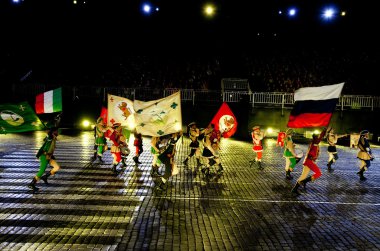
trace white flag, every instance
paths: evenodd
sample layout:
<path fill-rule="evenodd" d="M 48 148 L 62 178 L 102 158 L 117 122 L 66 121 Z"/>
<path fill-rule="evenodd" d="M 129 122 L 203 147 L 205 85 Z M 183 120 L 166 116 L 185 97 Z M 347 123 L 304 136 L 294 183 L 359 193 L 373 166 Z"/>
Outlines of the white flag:
<path fill-rule="evenodd" d="M 160 136 L 169 134 L 181 131 L 182 127 L 182 123 L 181 102 L 180 93 L 179 91 L 169 96 L 161 99 L 146 102 L 137 100 L 134 101 L 134 110 L 137 112 L 133 115 L 135 116 L 136 130 L 139 133 L 143 135 L 152 136 Z"/>
<path fill-rule="evenodd" d="M 121 123 L 122 127 L 127 127 L 128 129 L 133 130 L 135 126 L 135 123 L 133 114 L 135 113 L 133 107 L 133 102 L 130 100 L 126 98 L 108 94 L 108 125 L 111 126 L 115 123 Z"/>

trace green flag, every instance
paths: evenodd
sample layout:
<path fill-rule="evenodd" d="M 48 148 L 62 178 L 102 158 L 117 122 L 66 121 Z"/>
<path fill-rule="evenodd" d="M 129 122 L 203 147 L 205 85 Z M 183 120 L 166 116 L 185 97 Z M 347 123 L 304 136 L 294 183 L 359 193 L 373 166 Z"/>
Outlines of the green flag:
<path fill-rule="evenodd" d="M 37 116 L 31 106 L 26 102 L 22 102 L 18 104 L 0 104 L 0 134 L 13 133 L 31 131 L 40 130 L 44 129 L 44 125 Z"/>

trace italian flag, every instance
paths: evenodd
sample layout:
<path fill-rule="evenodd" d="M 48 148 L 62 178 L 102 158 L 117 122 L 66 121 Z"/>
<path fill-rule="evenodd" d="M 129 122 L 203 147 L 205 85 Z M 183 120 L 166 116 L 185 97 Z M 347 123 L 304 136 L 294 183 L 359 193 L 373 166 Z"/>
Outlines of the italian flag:
<path fill-rule="evenodd" d="M 62 92 L 61 88 L 57 88 L 59 89 L 56 89 L 39 94 L 36 97 L 35 109 L 37 114 L 58 112 L 62 111 Z"/>

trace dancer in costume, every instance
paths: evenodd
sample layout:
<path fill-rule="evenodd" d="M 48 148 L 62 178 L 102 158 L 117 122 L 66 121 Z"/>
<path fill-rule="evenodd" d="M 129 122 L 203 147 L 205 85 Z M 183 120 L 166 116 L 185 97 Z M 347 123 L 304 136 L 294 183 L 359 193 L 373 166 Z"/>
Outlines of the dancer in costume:
<path fill-rule="evenodd" d="M 259 126 L 254 126 L 252 129 L 251 138 L 252 136 L 253 148 L 253 152 L 255 152 L 255 156 L 256 155 L 254 160 L 250 161 L 250 166 L 252 163 L 256 163 L 259 169 L 262 170 L 263 168 L 261 164 L 262 158 L 263 147 L 262 146 L 262 140 L 265 136 L 265 132 L 263 132 L 261 131 Z"/>
<path fill-rule="evenodd" d="M 199 128 L 197 128 L 197 124 L 194 122 L 193 122 L 188 125 L 189 131 L 189 136 L 191 141 L 190 145 L 191 151 L 190 153 L 183 162 L 183 164 L 187 165 L 190 158 L 195 155 L 197 163 L 197 165 L 198 169 L 201 165 L 200 158 L 200 145 L 198 139 L 198 138 L 201 133 Z"/>
<path fill-rule="evenodd" d="M 166 183 L 168 179 L 172 176 L 172 172 L 175 164 L 174 158 L 176 151 L 176 144 L 182 135 L 182 132 L 178 132 L 171 134 L 169 140 L 167 141 L 167 145 L 165 149 L 158 157 L 161 162 L 165 165 L 165 172 L 163 176 L 158 178 L 159 179 L 156 181 L 157 187 L 155 187 L 159 190 L 165 190 L 166 188 Z"/>
<path fill-rule="evenodd" d="M 49 131 L 47 136 L 45 137 L 44 142 L 37 154 L 36 157 L 39 158 L 40 164 L 40 168 L 38 172 L 32 180 L 32 182 L 27 186 L 34 191 L 38 191 L 40 189 L 35 186 L 37 182 L 41 179 L 47 184 L 48 177 L 53 176 L 60 168 L 59 164 L 56 161 L 54 155 L 53 155 L 56 147 L 56 143 L 58 135 L 58 128 L 53 126 Z M 48 165 L 51 165 L 53 168 L 49 171 L 45 173 L 45 171 Z"/>
<path fill-rule="evenodd" d="M 156 136 L 153 136 L 151 140 L 151 152 L 153 156 L 152 164 L 152 168 L 150 173 L 152 177 L 156 177 L 161 175 L 159 172 L 159 167 L 161 163 L 161 162 L 158 158 L 161 152 L 161 138 Z"/>
<path fill-rule="evenodd" d="M 117 167 L 119 163 L 123 160 L 122 157 L 121 147 L 127 147 L 126 139 L 123 135 L 122 131 L 122 127 L 120 123 L 114 123 L 111 130 L 110 129 L 111 135 L 110 133 L 109 139 L 114 143 L 111 147 L 111 151 L 113 158 L 113 162 L 112 171 L 116 174 L 118 174 Z M 125 164 L 124 162 L 123 165 Z"/>
<path fill-rule="evenodd" d="M 94 155 L 92 158 L 92 159 L 94 162 L 98 156 L 99 161 L 102 162 L 103 162 L 102 158 L 103 154 L 107 149 L 107 143 L 105 135 L 105 133 L 108 129 L 105 122 L 102 117 L 98 117 L 97 122 L 95 128 L 94 127 L 95 133 L 95 140 L 94 151 Z"/>
<path fill-rule="evenodd" d="M 326 137 L 329 145 L 327 149 L 327 150 L 329 157 L 327 165 L 328 169 L 328 171 L 332 171 L 331 165 L 336 162 L 337 159 L 338 161 L 338 155 L 336 147 L 336 142 L 337 144 L 338 139 L 349 135 L 346 134 L 342 135 L 335 134 L 334 130 L 331 126 L 327 131 L 327 135 Z"/>
<path fill-rule="evenodd" d="M 139 160 L 139 156 L 142 154 L 143 150 L 143 146 L 142 135 L 139 133 L 135 132 L 134 135 L 135 139 L 134 140 L 134 145 L 136 149 L 135 156 L 134 155 L 133 159 L 136 165 L 141 164 L 142 164 Z"/>
<path fill-rule="evenodd" d="M 369 137 L 369 132 L 368 130 L 364 130 L 360 132 L 360 137 L 358 143 L 359 153 L 358 151 L 357 157 L 360 161 L 359 172 L 357 173 L 362 181 L 366 180 L 366 177 L 364 177 L 364 172 L 371 166 L 371 162 L 374 158 L 373 154 L 372 153 L 368 139 Z"/>
<path fill-rule="evenodd" d="M 312 140 L 310 144 L 305 158 L 303 164 L 303 168 L 301 176 L 300 176 L 295 185 L 291 190 L 292 194 L 300 195 L 299 194 L 298 189 L 301 184 L 305 189 L 306 187 L 306 183 L 312 181 L 314 181 L 319 178 L 322 174 L 320 168 L 316 165 L 316 161 L 319 155 L 320 150 L 319 145 L 320 141 L 322 140 L 326 133 L 327 128 L 324 128 L 322 132 L 321 132 L 319 136 L 315 134 L 312 135 Z M 311 169 L 315 173 L 309 177 L 308 175 Z"/>
<path fill-rule="evenodd" d="M 294 132 L 293 129 L 289 128 L 286 132 L 285 134 L 286 134 L 284 142 L 284 150 L 283 157 L 284 157 L 286 161 L 285 166 L 286 175 L 286 179 L 290 180 L 294 177 L 291 176 L 291 172 L 293 172 L 293 170 L 296 164 L 297 164 L 297 160 L 296 158 L 297 156 L 295 150 L 295 145 L 293 142 L 292 136 Z"/>
<path fill-rule="evenodd" d="M 206 128 L 203 141 L 203 149 L 202 156 L 205 161 L 204 167 L 201 170 L 204 175 L 208 179 L 212 177 L 212 172 L 211 174 L 210 168 L 216 164 L 217 164 L 219 168 L 218 167 L 217 173 L 222 175 L 224 171 L 219 157 L 219 142 L 216 133 L 213 133 L 214 129 L 213 125 L 210 125 Z"/>

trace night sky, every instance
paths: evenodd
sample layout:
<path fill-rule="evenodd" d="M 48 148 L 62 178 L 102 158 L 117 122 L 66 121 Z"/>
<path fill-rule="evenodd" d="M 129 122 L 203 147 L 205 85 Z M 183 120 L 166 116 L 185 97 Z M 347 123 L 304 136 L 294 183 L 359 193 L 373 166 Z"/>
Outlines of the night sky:
<path fill-rule="evenodd" d="M 202 13 L 202 5 L 206 1 L 192 0 L 163 0 L 149 1 L 160 10 L 148 16 L 140 12 L 143 1 L 131 0 L 87 0 L 85 4 L 80 0 L 75 4 L 69 0 L 23 0 L 18 5 L 9 0 L 0 0 L 0 15 L 1 45 L 0 49 L 2 65 L 9 65 L 10 57 L 13 69 L 19 65 L 24 71 L 30 67 L 51 68 L 63 67 L 68 64 L 75 65 L 77 69 L 110 67 L 123 57 L 140 55 L 188 55 L 212 54 L 216 55 L 233 54 L 253 54 L 262 48 L 268 50 L 272 48 L 303 47 L 338 47 L 350 50 L 377 48 L 380 41 L 376 38 L 378 29 L 374 5 L 374 1 L 333 1 L 297 0 L 293 1 L 267 0 L 263 1 L 249 0 L 230 0 L 212 1 L 218 9 L 214 18 L 206 18 Z M 318 13 L 323 3 L 334 3 L 337 8 L 347 11 L 347 15 L 329 23 L 322 23 Z M 279 15 L 278 10 L 286 11 L 289 6 L 298 6 L 299 14 L 296 18 L 290 19 L 285 14 Z"/>

